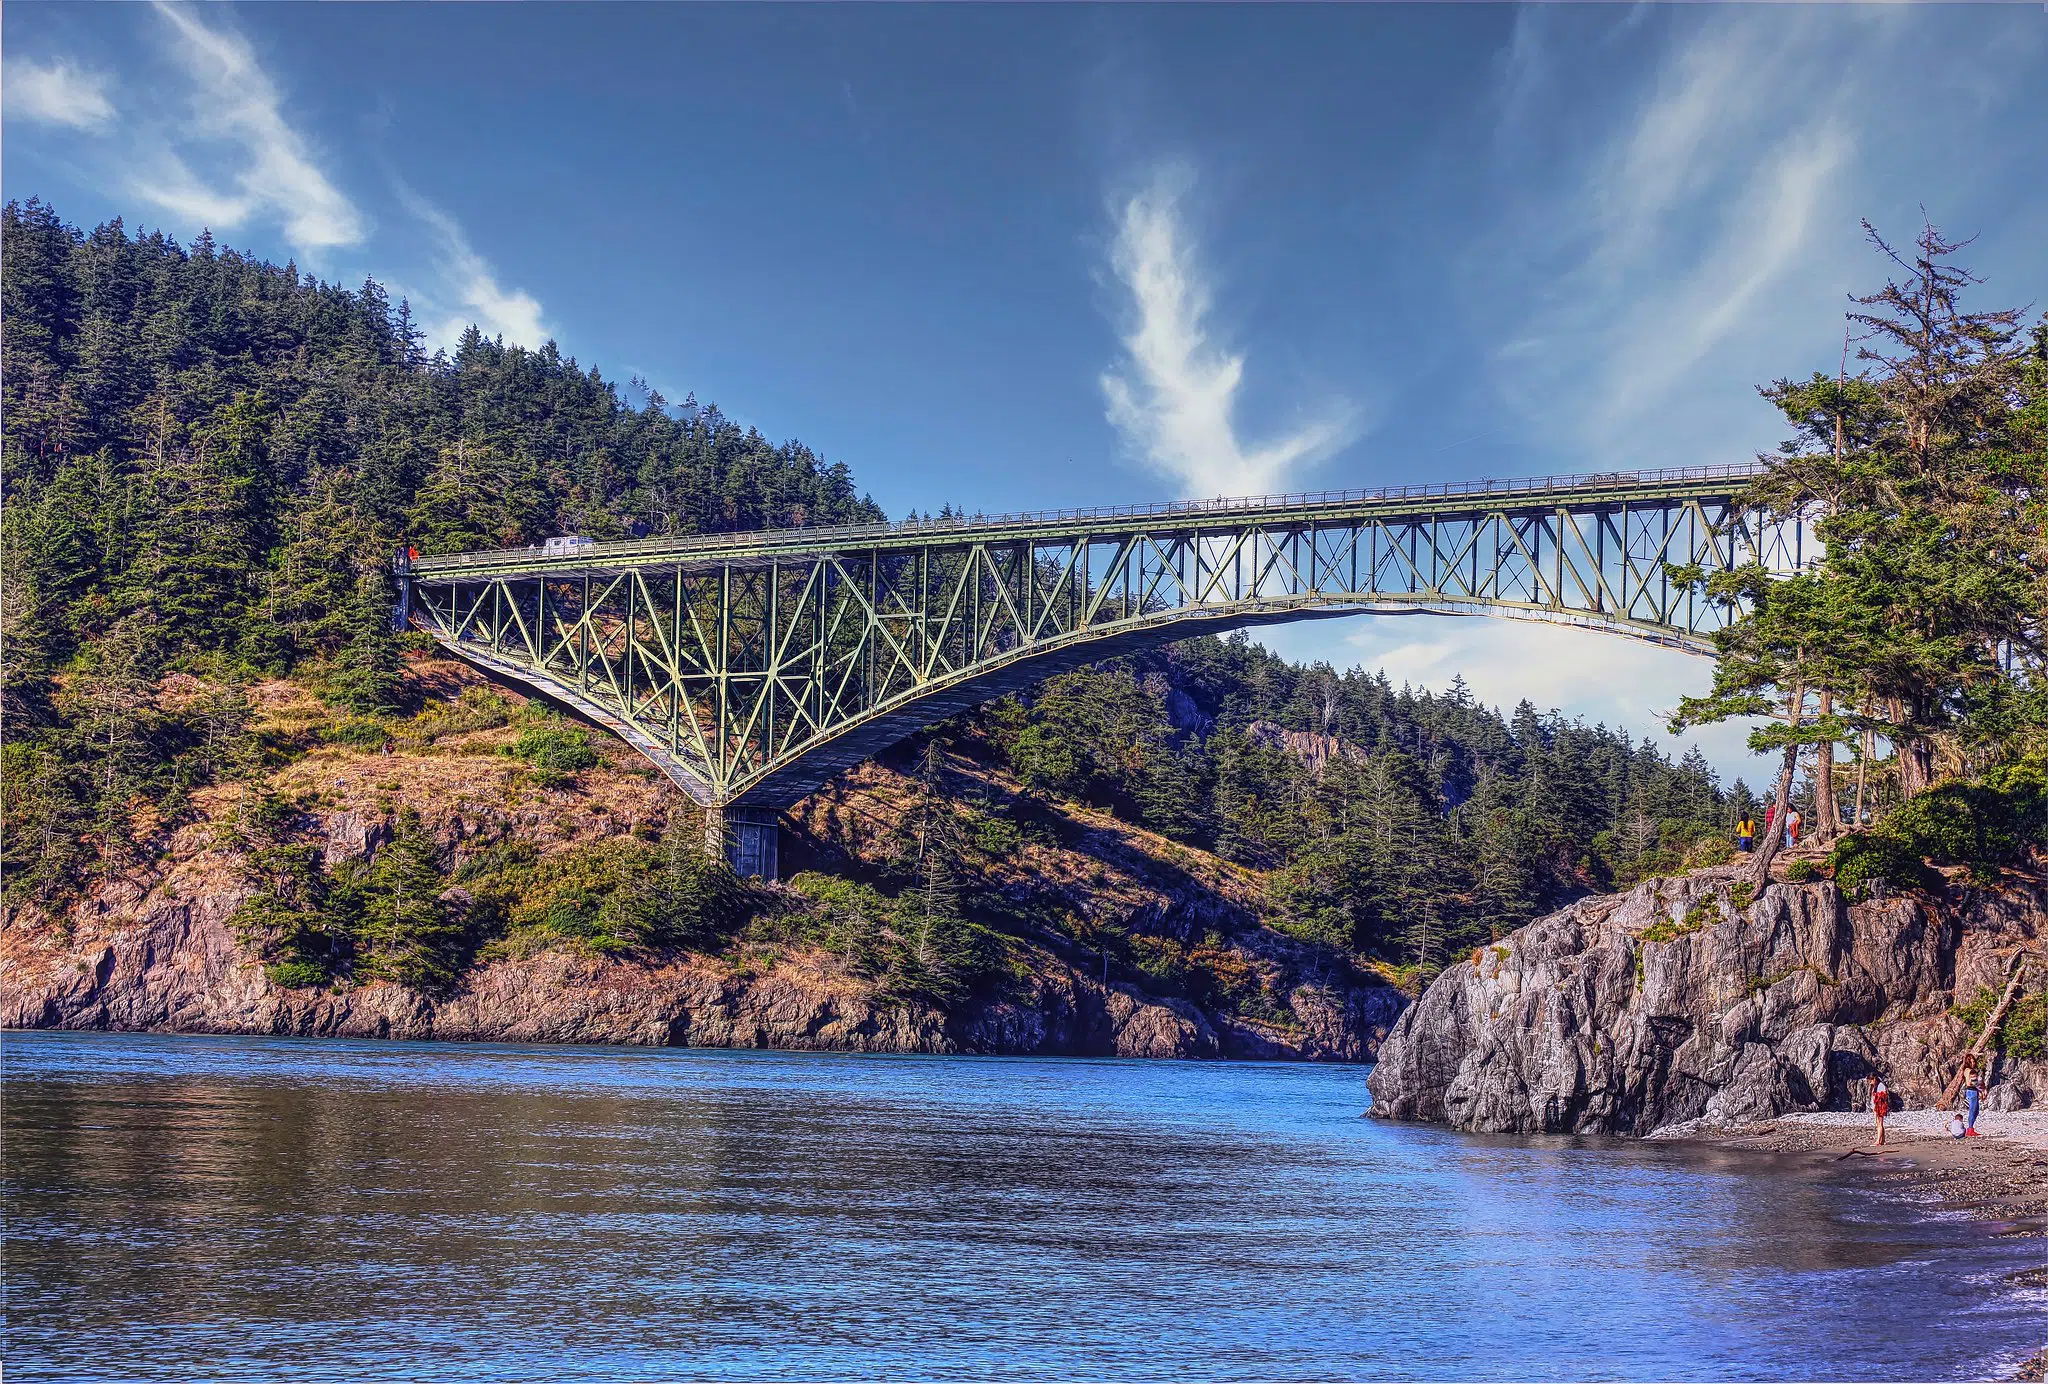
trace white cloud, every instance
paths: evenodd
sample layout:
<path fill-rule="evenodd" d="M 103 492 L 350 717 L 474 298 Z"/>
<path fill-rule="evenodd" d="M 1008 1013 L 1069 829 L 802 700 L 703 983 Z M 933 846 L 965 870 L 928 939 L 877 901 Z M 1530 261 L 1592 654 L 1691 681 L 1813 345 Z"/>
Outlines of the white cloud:
<path fill-rule="evenodd" d="M 82 70 L 63 58 L 46 65 L 28 61 L 6 63 L 0 81 L 4 86 L 4 107 L 6 114 L 28 120 L 94 131 L 111 123 L 117 112 L 107 93 L 108 75 Z"/>
<path fill-rule="evenodd" d="M 177 33 L 174 52 L 194 85 L 189 114 L 144 161 L 147 167 L 132 178 L 135 191 L 180 216 L 204 215 L 209 224 L 230 227 L 261 213 L 277 217 L 290 244 L 306 255 L 362 243 L 367 231 L 365 218 L 316 165 L 306 139 L 283 118 L 280 95 L 245 39 L 228 29 L 207 27 L 191 8 L 159 2 L 155 8 Z M 178 145 L 195 139 L 227 146 L 233 168 L 225 172 L 228 188 L 213 186 L 193 173 Z"/>
<path fill-rule="evenodd" d="M 553 335 L 542 322 L 540 303 L 526 291 L 502 287 L 490 265 L 474 251 L 458 222 L 400 182 L 396 187 L 401 204 L 433 231 L 439 243 L 441 273 L 444 277 L 446 297 L 464 309 L 462 313 L 449 313 L 427 328 L 430 338 L 438 345 L 451 345 L 472 322 L 488 336 L 503 336 L 509 342 L 533 348 L 541 345 Z"/>
<path fill-rule="evenodd" d="M 1247 446 L 1238 436 L 1233 417 L 1244 370 L 1244 356 L 1228 352 L 1211 341 L 1207 324 L 1211 294 L 1180 222 L 1179 195 L 1185 176 L 1167 171 L 1125 203 L 1118 217 L 1110 267 L 1131 296 L 1135 320 L 1123 342 L 1128 357 L 1122 368 L 1101 376 L 1109 420 L 1139 457 L 1194 496 L 1260 494 L 1281 488 L 1293 467 L 1322 459 L 1350 439 L 1354 412 L 1346 405 L 1260 446 Z"/>

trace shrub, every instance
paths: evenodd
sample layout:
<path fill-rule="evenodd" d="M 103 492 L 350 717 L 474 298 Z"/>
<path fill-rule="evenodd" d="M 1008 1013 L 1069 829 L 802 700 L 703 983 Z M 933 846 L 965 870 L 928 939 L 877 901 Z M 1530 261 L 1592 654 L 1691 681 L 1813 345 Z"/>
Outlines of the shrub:
<path fill-rule="evenodd" d="M 1005 818 L 975 812 L 968 817 L 966 842 L 975 851 L 993 860 L 1003 860 L 1015 854 L 1023 843 L 1023 834 L 1015 823 Z"/>
<path fill-rule="evenodd" d="M 1130 939 L 1134 962 L 1158 991 L 1179 996 L 1188 990 L 1188 950 L 1175 940 L 1137 934 Z"/>
<path fill-rule="evenodd" d="M 390 732 L 386 722 L 375 717 L 349 717 L 326 728 L 321 738 L 327 743 L 362 749 L 373 749 L 381 747 L 389 737 Z"/>
<path fill-rule="evenodd" d="M 1664 918 L 1646 928 L 1639 936 L 1640 941 L 1646 943 L 1659 943 L 1671 941 L 1698 932 L 1707 922 L 1712 921 L 1711 905 L 1701 904 L 1690 910 L 1682 921 Z"/>
<path fill-rule="evenodd" d="M 788 882 L 791 889 L 817 906 L 802 917 L 801 939 L 835 953 L 851 972 L 871 976 L 885 969 L 895 902 L 860 882 L 813 872 L 802 872 Z"/>
<path fill-rule="evenodd" d="M 1795 883 L 1811 882 L 1820 876 L 1811 860 L 1800 859 L 1793 862 L 1787 869 L 1787 881 Z"/>
<path fill-rule="evenodd" d="M 1929 790 L 1902 805 L 1875 829 L 1843 838 L 1830 856 L 1835 879 L 1851 897 L 1861 897 L 1872 880 L 1881 878 L 1905 887 L 1933 887 L 1940 882 L 1927 863 L 1978 867 L 2015 861 L 2048 835 L 2048 759 L 2038 755 L 1987 772 L 1979 781 L 1948 783 Z"/>
<path fill-rule="evenodd" d="M 1734 842 L 1726 836 L 1718 833 L 1699 838 L 1686 852 L 1684 863 L 1686 869 L 1705 868 L 1724 864 L 1733 859 L 1735 852 Z"/>
<path fill-rule="evenodd" d="M 2048 990 L 2015 1000 L 2001 1025 L 2000 1038 L 2007 1054 L 2017 1060 L 2036 1061 L 2048 1055 Z"/>
<path fill-rule="evenodd" d="M 595 766 L 600 761 L 586 731 L 554 717 L 529 723 L 504 752 L 531 765 L 533 780 L 543 786 L 554 786 L 565 782 L 575 773 Z"/>
<path fill-rule="evenodd" d="M 280 988 L 291 989 L 308 988 L 325 985 L 330 978 L 326 967 L 309 960 L 295 959 L 270 964 L 264 969 L 272 984 Z"/>
<path fill-rule="evenodd" d="M 1874 830 L 1844 837 L 1832 850 L 1829 861 L 1836 883 L 1850 899 L 1864 898 L 1873 883 L 1880 880 L 1902 888 L 1927 888 L 1938 884 L 1938 877 L 1928 867 L 1916 841 L 1888 829 L 1889 823 Z"/>
<path fill-rule="evenodd" d="M 502 692 L 488 686 L 473 686 L 465 689 L 454 701 L 433 703 L 399 728 L 402 738 L 417 743 L 430 743 L 440 737 L 507 726 L 513 715 L 512 703 Z"/>

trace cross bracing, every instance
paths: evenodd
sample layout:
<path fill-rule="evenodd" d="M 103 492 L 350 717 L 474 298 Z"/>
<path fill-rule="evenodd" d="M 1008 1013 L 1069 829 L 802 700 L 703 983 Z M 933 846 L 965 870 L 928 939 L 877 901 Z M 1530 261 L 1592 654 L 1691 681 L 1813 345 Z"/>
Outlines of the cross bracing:
<path fill-rule="evenodd" d="M 557 555 L 529 549 L 416 560 L 403 571 L 403 615 L 457 654 L 560 699 L 613 728 L 706 806 L 780 808 L 917 728 L 1059 671 L 1145 645 L 1243 626 L 1364 612 L 1485 614 L 1579 624 L 1703 653 L 1726 613 L 1670 577 L 1672 565 L 1722 570 L 1754 562 L 1789 571 L 1800 562 L 1801 526 L 1740 508 L 1747 469 L 1720 469 L 1191 504 L 600 544 Z"/>

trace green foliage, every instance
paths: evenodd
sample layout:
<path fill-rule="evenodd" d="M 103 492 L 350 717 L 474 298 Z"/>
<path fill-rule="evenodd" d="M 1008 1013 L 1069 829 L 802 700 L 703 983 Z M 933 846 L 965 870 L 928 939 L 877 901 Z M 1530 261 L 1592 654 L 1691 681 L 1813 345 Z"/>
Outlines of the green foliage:
<path fill-rule="evenodd" d="M 2016 999 L 2001 1025 L 2000 1038 L 2008 1055 L 2019 1061 L 2038 1061 L 2048 1056 L 2048 992 L 2038 992 Z"/>
<path fill-rule="evenodd" d="M 521 730 L 515 742 L 503 750 L 507 755 L 520 759 L 531 767 L 531 779 L 543 786 L 555 786 L 568 782 L 575 773 L 597 766 L 601 760 L 586 730 L 569 722 L 540 703 L 531 701 L 520 714 Z"/>
<path fill-rule="evenodd" d="M 2048 990 L 2017 996 L 1991 1038 L 1991 1048 L 2019 1061 L 2036 1061 L 2048 1055 Z M 1951 1007 L 1950 1013 L 1961 1021 L 1972 1043 L 1983 1030 L 2003 991 L 1984 986 L 1969 1000 Z"/>
<path fill-rule="evenodd" d="M 1786 869 L 1786 880 L 1793 883 L 1807 883 L 1820 877 L 1812 861 L 1803 859 L 1793 861 Z"/>
<path fill-rule="evenodd" d="M 1696 933 L 1716 920 L 1713 904 L 1703 902 L 1687 912 L 1682 921 L 1664 918 L 1646 928 L 1639 936 L 1639 940 L 1646 943 L 1662 943 Z"/>
<path fill-rule="evenodd" d="M 1652 746 L 1520 706 L 1510 722 L 1455 687 L 1443 697 L 1389 685 L 1384 678 L 1291 665 L 1235 636 L 1193 641 L 1050 680 L 1027 700 L 1002 700 L 968 718 L 960 729 L 1034 789 L 1100 806 L 1173 839 L 1267 871 L 1272 924 L 1316 946 L 1430 964 L 1587 891 L 1730 854 L 1731 802 L 1697 754 L 1674 765 Z M 1315 738 L 1338 745 L 1314 767 L 1291 747 Z M 982 823 L 970 817 L 966 841 L 978 847 Z"/>
<path fill-rule="evenodd" d="M 626 836 L 541 855 L 530 842 L 515 837 L 475 855 L 456 872 L 456 885 L 471 894 L 481 930 L 503 936 L 488 945 L 490 953 L 529 951 L 536 945 L 565 943 L 603 955 L 652 948 L 718 949 L 740 929 L 750 912 L 750 901 L 724 859 L 706 849 L 700 824 L 677 817 L 655 844 Z"/>
<path fill-rule="evenodd" d="M 853 973 L 870 976 L 886 973 L 893 941 L 891 926 L 896 904 L 869 885 L 854 880 L 812 872 L 802 872 L 789 881 L 790 888 L 816 906 L 802 916 L 806 923 L 802 938 L 831 952 Z"/>
<path fill-rule="evenodd" d="M 486 686 L 472 686 L 464 689 L 455 700 L 429 703 L 420 713 L 394 728 L 394 735 L 403 742 L 415 746 L 432 744 L 441 738 L 500 728 L 511 723 L 514 709 L 509 698 L 495 688 Z"/>
<path fill-rule="evenodd" d="M 1719 659 L 1712 693 L 1682 703 L 1674 726 L 1765 714 L 1783 719 L 1751 736 L 1756 749 L 1784 747 L 1787 785 L 1798 745 L 1855 744 L 1872 731 L 1897 749 L 1891 771 L 1902 797 L 1913 798 L 1945 774 L 1996 763 L 2048 742 L 2048 671 L 2039 637 L 2040 613 L 2048 607 L 2048 322 L 2024 341 L 2019 310 L 1965 312 L 1960 297 L 1977 279 L 1952 261 L 1959 246 L 1927 226 L 1913 254 L 1898 253 L 1865 224 L 1874 247 L 1905 277 L 1858 301 L 1858 374 L 1779 380 L 1764 390 L 1795 430 L 1753 490 L 1751 505 L 1812 520 L 1825 551 L 1821 561 L 1789 580 L 1771 580 L 1758 568 L 1703 584 L 1735 617 L 1716 638 Z M 1852 874 L 1869 876 L 1902 863 L 1904 846 L 1879 842 L 1852 851 Z M 1806 707 L 1812 694 L 1827 694 L 1828 704 Z"/>
<path fill-rule="evenodd" d="M 1040 792 L 1100 806 L 1171 838 L 1265 870 L 1272 925 L 1315 946 L 1432 964 L 1577 895 L 1729 854 L 1733 804 L 1697 753 L 1675 764 L 1649 745 L 1523 706 L 1509 719 L 1474 703 L 1459 685 L 1443 696 L 1390 686 L 1384 677 L 1290 665 L 1236 636 L 1198 639 L 1054 678 L 1025 700 L 1003 699 L 964 719 L 955 733 Z M 967 848 L 989 856 L 1007 849 L 1010 833 L 973 813 L 962 827 Z M 1291 747 L 1313 742 L 1326 748 L 1314 765 Z M 1013 813 L 1021 836 L 1033 825 Z"/>
<path fill-rule="evenodd" d="M 328 743 L 359 749 L 378 749 L 390 738 L 390 729 L 382 719 L 364 716 L 351 716 L 325 727 L 321 738 Z"/>
<path fill-rule="evenodd" d="M 1006 817 L 984 812 L 974 812 L 968 816 L 965 829 L 965 844 L 982 856 L 990 860 L 1006 860 L 1012 858 L 1024 843 L 1024 834 L 1015 822 Z"/>
<path fill-rule="evenodd" d="M 1927 863 L 1979 867 L 2014 862 L 2048 838 L 2048 759 L 2038 755 L 1994 769 L 1977 781 L 1944 783 L 1910 800 L 1869 831 L 1845 836 L 1831 851 L 1830 862 L 1836 882 L 1851 897 L 1862 897 L 1873 881 L 1882 879 L 1899 888 L 1933 888 L 1939 880 Z"/>
<path fill-rule="evenodd" d="M 316 962 L 308 960 L 289 960 L 270 963 L 265 967 L 266 975 L 273 985 L 287 989 L 311 988 L 325 985 L 332 979 L 327 969 Z"/>
<path fill-rule="evenodd" d="M 1866 897 L 1874 885 L 1883 882 L 1897 888 L 1937 888 L 1940 876 L 1927 868 L 1922 852 L 1911 838 L 1882 829 L 1845 836 L 1831 851 L 1829 862 L 1834 880 L 1845 896 L 1854 901 Z"/>
<path fill-rule="evenodd" d="M 442 896 L 445 886 L 435 841 L 417 814 L 409 809 L 399 813 L 393 839 L 366 862 L 346 862 L 349 868 L 335 872 L 329 899 L 356 942 L 356 974 L 361 978 L 387 978 L 416 989 L 435 990 L 447 987 L 467 963 L 472 948 L 463 917 Z"/>

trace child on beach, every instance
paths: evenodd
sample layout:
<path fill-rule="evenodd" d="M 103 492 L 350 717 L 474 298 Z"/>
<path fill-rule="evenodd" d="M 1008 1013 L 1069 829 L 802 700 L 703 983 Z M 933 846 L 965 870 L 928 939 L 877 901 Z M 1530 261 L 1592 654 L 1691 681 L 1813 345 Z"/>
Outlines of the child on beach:
<path fill-rule="evenodd" d="M 1980 1112 L 1982 1096 L 1982 1084 L 1972 1060 L 1966 1057 L 1964 1065 L 1963 1091 L 1967 1112 L 1967 1120 L 1964 1133 L 1968 1136 L 1978 1136 L 1975 1126 Z"/>
<path fill-rule="evenodd" d="M 1883 1080 L 1879 1078 L 1875 1083 L 1872 1098 L 1872 1104 L 1876 1125 L 1876 1145 L 1882 1147 L 1885 1141 L 1884 1122 L 1890 1106 L 1889 1092 Z"/>

